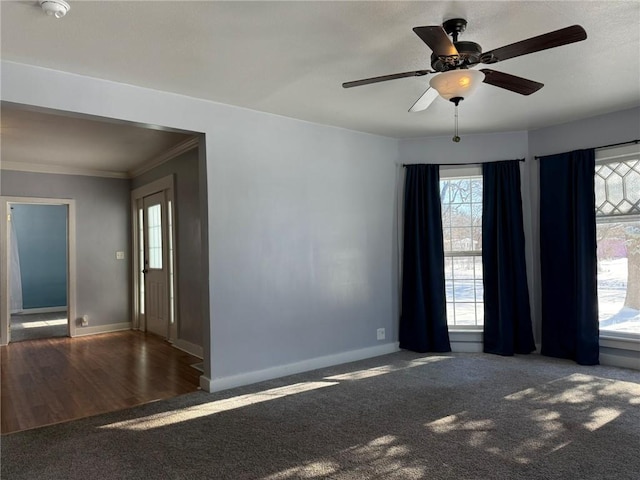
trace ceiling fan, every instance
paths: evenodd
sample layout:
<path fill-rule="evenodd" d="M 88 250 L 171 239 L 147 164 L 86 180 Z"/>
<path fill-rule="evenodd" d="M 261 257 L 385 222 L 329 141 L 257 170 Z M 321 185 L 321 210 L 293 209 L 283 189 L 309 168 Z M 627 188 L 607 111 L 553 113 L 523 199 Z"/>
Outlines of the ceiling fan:
<path fill-rule="evenodd" d="M 432 70 L 418 70 L 375 77 L 342 83 L 343 88 L 348 88 L 402 78 L 437 74 L 430 80 L 430 86 L 408 111 L 414 112 L 426 109 L 439 95 L 457 105 L 481 83 L 488 84 L 524 95 L 530 95 L 544 86 L 542 83 L 487 68 L 477 69 L 469 68 L 481 64 L 492 64 L 512 58 L 581 41 L 587 38 L 585 30 L 578 24 L 514 43 L 483 53 L 480 44 L 468 41 L 458 41 L 458 36 L 466 29 L 467 23 L 466 19 L 456 18 L 445 21 L 443 25 L 414 27 L 413 30 L 432 51 L 431 60 Z"/>

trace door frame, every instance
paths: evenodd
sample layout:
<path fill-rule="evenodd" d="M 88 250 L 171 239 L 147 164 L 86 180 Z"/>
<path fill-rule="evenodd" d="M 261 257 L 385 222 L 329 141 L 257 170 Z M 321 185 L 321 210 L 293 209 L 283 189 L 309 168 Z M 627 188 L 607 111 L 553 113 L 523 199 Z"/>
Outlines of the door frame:
<path fill-rule="evenodd" d="M 0 268 L 0 318 L 0 345 L 7 345 L 10 341 L 10 303 L 9 299 L 10 291 L 9 273 L 10 247 L 10 231 L 8 224 L 11 204 L 54 205 L 65 205 L 67 209 L 67 333 L 70 338 L 76 336 L 76 324 L 78 320 L 76 316 L 76 272 L 77 268 L 76 259 L 76 206 L 75 199 L 46 198 L 8 196 L 0 196 L 0 217 L 4 223 L 3 233 L 0 237 L 0 253 L 2 257 Z"/>
<path fill-rule="evenodd" d="M 167 235 L 171 235 L 171 243 L 173 247 L 173 258 L 169 258 L 167 249 L 168 266 L 166 274 L 167 294 L 167 311 L 169 315 L 168 341 L 174 343 L 178 338 L 178 327 L 179 319 L 178 310 L 177 259 L 176 228 L 177 208 L 175 200 L 175 175 L 171 174 L 142 186 L 131 191 L 132 247 L 132 311 L 131 315 L 133 328 L 146 331 L 146 318 L 141 312 L 140 286 L 142 273 L 140 267 L 141 258 L 139 233 L 140 225 L 138 212 L 144 197 L 164 191 L 166 204 L 171 203 L 171 209 L 167 209 L 167 226 L 171 225 L 171 229 L 167 228 Z M 172 286 L 174 302 L 172 312 L 169 292 Z M 173 286 L 170 285 L 170 274 L 172 268 L 173 274 Z M 168 246 L 169 242 L 165 240 L 164 244 Z M 173 315 L 174 323 L 170 321 Z"/>

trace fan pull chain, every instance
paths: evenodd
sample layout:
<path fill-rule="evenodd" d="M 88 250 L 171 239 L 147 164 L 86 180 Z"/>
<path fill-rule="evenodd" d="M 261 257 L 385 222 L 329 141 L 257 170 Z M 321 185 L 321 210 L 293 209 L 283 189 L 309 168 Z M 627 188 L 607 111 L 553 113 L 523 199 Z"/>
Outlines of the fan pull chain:
<path fill-rule="evenodd" d="M 452 139 L 452 141 L 457 143 L 460 142 L 460 138 L 458 134 L 459 133 L 458 124 L 458 105 L 456 102 L 455 107 L 455 112 L 454 116 L 455 122 L 455 127 L 454 136 Z"/>

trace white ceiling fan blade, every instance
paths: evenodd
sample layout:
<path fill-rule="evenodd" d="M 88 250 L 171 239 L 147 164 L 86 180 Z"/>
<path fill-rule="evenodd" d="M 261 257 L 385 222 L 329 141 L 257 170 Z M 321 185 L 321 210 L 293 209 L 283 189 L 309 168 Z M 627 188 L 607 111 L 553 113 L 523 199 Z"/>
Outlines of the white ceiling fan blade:
<path fill-rule="evenodd" d="M 428 108 L 431 104 L 439 95 L 437 91 L 433 88 L 429 87 L 418 99 L 412 106 L 409 110 L 409 112 L 415 112 L 422 111 Z"/>

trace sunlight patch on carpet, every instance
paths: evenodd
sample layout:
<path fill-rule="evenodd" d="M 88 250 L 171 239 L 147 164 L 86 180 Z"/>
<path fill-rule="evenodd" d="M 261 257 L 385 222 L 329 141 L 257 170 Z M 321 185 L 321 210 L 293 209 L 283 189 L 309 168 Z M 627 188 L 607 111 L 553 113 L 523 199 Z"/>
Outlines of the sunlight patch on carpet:
<path fill-rule="evenodd" d="M 614 401 L 633 405 L 640 394 L 640 385 L 583 374 L 573 374 L 566 377 L 561 378 L 535 388 L 530 388 L 504 397 L 507 401 L 533 402 L 543 407 L 545 418 L 540 418 L 540 411 L 536 420 L 546 422 L 547 431 L 554 423 L 557 428 L 566 428 L 567 424 L 563 420 L 562 415 L 553 408 L 570 408 L 572 413 L 578 418 L 577 422 L 584 428 L 590 431 L 594 431 L 614 420 L 623 413 L 620 408 L 608 407 L 598 407 L 593 409 L 588 406 L 597 400 L 601 402 L 608 398 Z"/>
<path fill-rule="evenodd" d="M 305 382 L 263 391 L 210 402 L 181 409 L 106 425 L 99 427 L 106 429 L 117 429 L 137 431 L 143 431 L 167 426 L 208 416 L 219 413 L 289 396 L 339 384 L 335 382 Z"/>
<path fill-rule="evenodd" d="M 273 480 L 296 479 L 310 479 L 324 477 L 335 473 L 340 470 L 340 465 L 335 462 L 327 460 L 322 460 L 308 463 L 304 465 L 294 467 L 262 478 L 262 480 Z"/>
<path fill-rule="evenodd" d="M 350 380 L 359 380 L 373 377 L 425 365 L 447 359 L 451 359 L 453 357 L 439 356 L 431 356 L 406 362 L 404 366 L 388 365 L 377 367 L 326 377 L 324 378 L 327 380 L 335 380 L 339 381 Z"/>
<path fill-rule="evenodd" d="M 554 453 L 570 445 L 576 435 L 588 435 L 613 421 L 625 413 L 635 409 L 635 401 L 640 395 L 640 384 L 613 380 L 577 373 L 507 395 L 497 404 L 490 407 L 492 411 L 481 416 L 480 412 L 462 411 L 425 424 L 428 431 L 443 436 L 445 441 L 458 442 L 522 464 L 527 464 L 542 456 Z"/>

